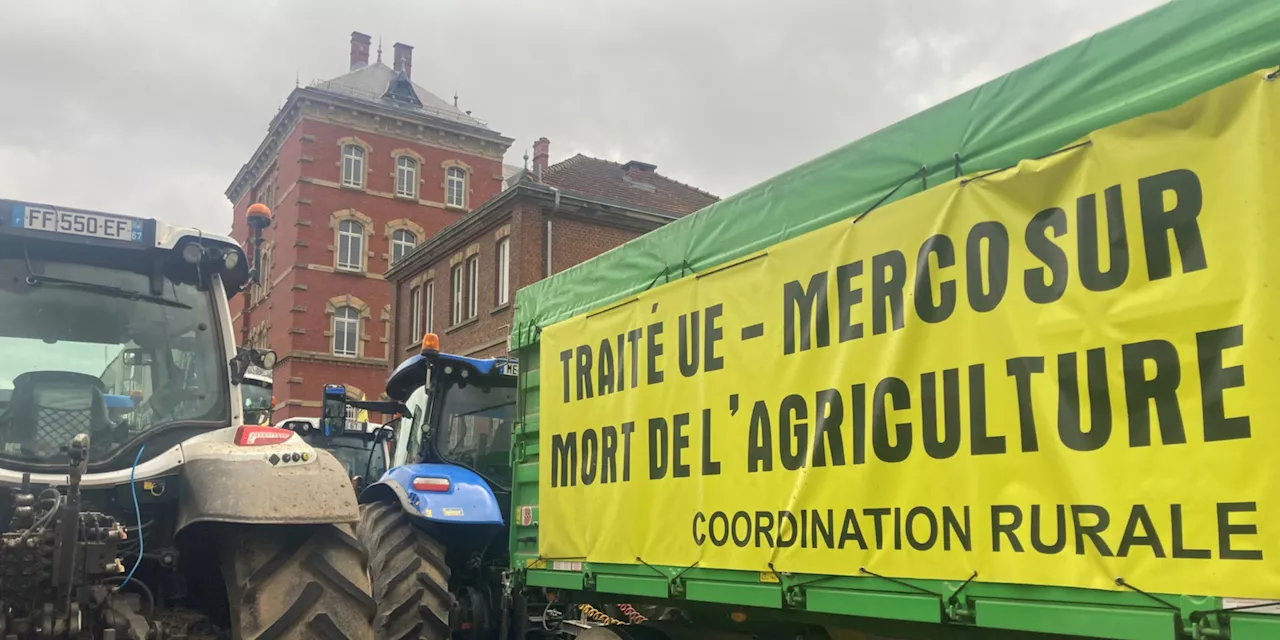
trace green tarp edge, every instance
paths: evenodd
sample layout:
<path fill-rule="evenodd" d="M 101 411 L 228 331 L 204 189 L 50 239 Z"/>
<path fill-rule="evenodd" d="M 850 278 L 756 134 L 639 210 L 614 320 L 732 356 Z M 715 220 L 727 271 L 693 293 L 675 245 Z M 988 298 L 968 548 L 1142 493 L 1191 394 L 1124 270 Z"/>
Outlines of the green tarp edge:
<path fill-rule="evenodd" d="M 935 186 L 955 178 L 957 153 L 962 174 L 969 175 L 1015 165 L 1020 161 L 1046 155 L 1101 128 L 1148 113 L 1168 109 L 1206 91 L 1263 68 L 1280 65 L 1280 0 L 1175 0 L 827 154 L 517 292 L 511 349 L 533 345 L 544 327 L 628 297 L 655 286 L 753 252 L 820 227 L 867 211 L 896 187 L 902 187 L 885 202 L 916 194 L 925 187 L 918 173 L 926 166 L 928 185 Z"/>

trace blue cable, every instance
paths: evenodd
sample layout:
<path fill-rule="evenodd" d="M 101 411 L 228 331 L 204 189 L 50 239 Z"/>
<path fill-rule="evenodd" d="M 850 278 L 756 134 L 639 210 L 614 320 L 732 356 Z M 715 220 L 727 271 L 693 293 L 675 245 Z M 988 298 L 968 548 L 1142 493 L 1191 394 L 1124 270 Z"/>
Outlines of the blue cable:
<path fill-rule="evenodd" d="M 142 445 L 139 449 L 132 467 L 130 475 L 131 490 L 133 502 L 138 523 L 138 531 L 139 543 L 138 556 L 133 566 L 118 589 L 121 589 L 128 584 L 141 562 L 144 550 L 143 524 L 137 496 L 137 487 L 134 480 L 136 471 L 138 465 L 142 454 L 145 449 L 145 445 Z"/>

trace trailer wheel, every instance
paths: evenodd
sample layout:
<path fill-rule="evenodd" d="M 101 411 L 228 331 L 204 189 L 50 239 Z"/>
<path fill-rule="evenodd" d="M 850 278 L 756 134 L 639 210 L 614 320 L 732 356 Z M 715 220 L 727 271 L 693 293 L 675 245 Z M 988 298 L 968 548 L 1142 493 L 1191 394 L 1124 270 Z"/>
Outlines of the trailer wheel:
<path fill-rule="evenodd" d="M 365 550 L 353 535 L 352 524 L 336 525 L 249 525 L 237 528 L 227 541 L 223 559 L 223 574 L 227 586 L 233 639 L 238 640 L 286 640 L 318 638 L 326 640 L 373 640 L 373 621 L 375 605 L 370 593 Z"/>
<path fill-rule="evenodd" d="M 451 636 L 449 612 L 454 600 L 449 591 L 450 570 L 447 564 L 445 546 L 412 523 L 399 504 L 391 501 L 361 505 L 361 519 L 357 529 L 359 538 L 370 552 L 369 571 L 378 612 L 374 632 L 379 640 L 446 640 Z"/>

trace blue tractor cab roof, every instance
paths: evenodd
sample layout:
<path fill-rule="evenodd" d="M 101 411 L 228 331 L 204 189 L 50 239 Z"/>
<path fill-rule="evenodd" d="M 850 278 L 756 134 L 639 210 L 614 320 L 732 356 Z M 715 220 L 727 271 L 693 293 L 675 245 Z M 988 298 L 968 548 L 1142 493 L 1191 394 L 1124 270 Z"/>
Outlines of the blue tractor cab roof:
<path fill-rule="evenodd" d="M 512 378 L 516 375 L 516 360 L 511 358 L 492 358 L 482 359 L 443 353 L 431 353 L 412 356 L 397 366 L 387 381 L 386 390 L 388 397 L 401 402 L 405 401 L 412 392 L 423 384 L 426 368 L 429 362 L 433 362 L 467 368 L 477 377 Z"/>

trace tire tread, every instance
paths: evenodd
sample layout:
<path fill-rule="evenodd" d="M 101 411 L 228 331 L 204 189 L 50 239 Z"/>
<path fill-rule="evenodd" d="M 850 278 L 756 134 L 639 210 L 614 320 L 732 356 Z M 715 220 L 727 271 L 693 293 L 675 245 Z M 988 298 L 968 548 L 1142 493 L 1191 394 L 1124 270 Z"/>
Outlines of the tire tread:
<path fill-rule="evenodd" d="M 236 640 L 300 640 L 304 638 L 320 638 L 324 640 L 374 640 L 373 623 L 376 609 L 367 574 L 368 559 L 365 549 L 353 535 L 352 525 L 244 526 L 233 537 L 229 553 L 224 558 L 224 571 L 232 610 L 233 636 Z"/>
<path fill-rule="evenodd" d="M 378 611 L 374 626 L 378 640 L 445 640 L 450 637 L 449 612 L 455 601 L 448 588 L 450 574 L 443 545 L 413 523 L 397 503 L 380 502 L 361 506 L 361 523 L 357 529 L 358 538 L 370 552 L 369 571 Z"/>

